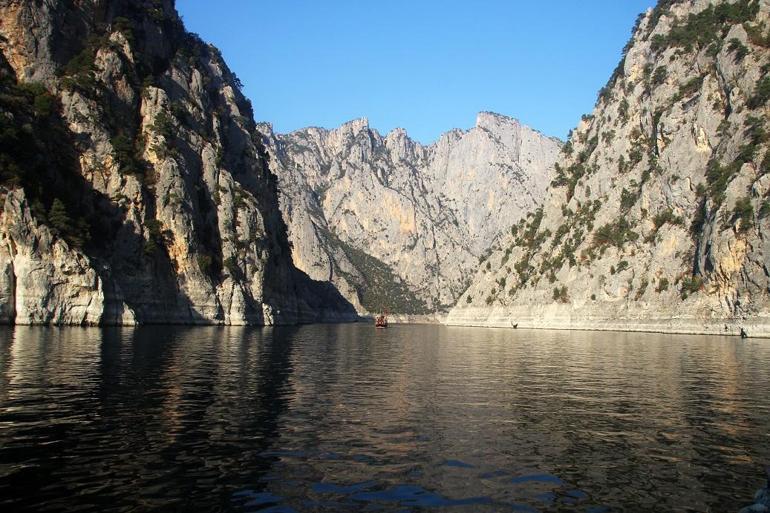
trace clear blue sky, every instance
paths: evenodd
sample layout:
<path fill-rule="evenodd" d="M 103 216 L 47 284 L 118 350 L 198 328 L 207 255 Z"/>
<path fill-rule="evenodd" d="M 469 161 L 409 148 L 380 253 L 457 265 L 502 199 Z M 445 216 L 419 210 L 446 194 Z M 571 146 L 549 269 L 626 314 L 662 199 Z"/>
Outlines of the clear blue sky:
<path fill-rule="evenodd" d="M 598 91 L 606 82 L 617 63 L 638 14 L 656 3 L 652 0 L 304 0 L 177 0 L 177 8 L 189 29 L 220 48 L 232 70 L 243 80 L 245 94 L 252 100 L 257 121 L 270 121 L 279 133 L 309 126 L 334 127 L 352 118 L 369 117 L 370 125 L 383 132 L 402 126 L 413 138 L 428 144 L 450 128 L 471 128 L 479 111 L 488 110 L 511 116 L 545 133 L 564 139 L 582 115 L 592 109 Z"/>

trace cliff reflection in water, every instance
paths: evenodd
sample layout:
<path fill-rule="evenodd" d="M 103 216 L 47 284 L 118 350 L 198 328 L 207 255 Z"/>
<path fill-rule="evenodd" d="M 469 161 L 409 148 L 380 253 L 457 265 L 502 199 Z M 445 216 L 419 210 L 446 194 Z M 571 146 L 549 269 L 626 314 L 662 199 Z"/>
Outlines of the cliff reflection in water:
<path fill-rule="evenodd" d="M 377 331 L 366 325 L 323 325 L 294 328 L 219 328 L 147 327 L 134 329 L 18 328 L 0 331 L 0 507 L 8 511 L 173 509 L 184 510 L 361 511 L 453 506 L 453 511 L 612 511 L 737 510 L 762 482 L 761 464 L 770 461 L 770 397 L 770 343 L 729 338 L 605 333 L 545 332 L 406 326 Z"/>

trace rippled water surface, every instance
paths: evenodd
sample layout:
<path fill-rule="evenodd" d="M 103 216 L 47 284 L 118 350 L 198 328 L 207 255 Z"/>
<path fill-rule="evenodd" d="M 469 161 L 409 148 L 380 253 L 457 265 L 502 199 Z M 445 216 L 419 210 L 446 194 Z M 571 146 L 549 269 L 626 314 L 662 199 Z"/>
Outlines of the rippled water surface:
<path fill-rule="evenodd" d="M 733 512 L 746 504 L 763 481 L 762 465 L 770 462 L 770 341 L 734 338 L 400 326 L 381 331 L 363 324 L 307 326 L 296 328 L 205 328 L 73 329 L 17 328 L 0 331 L 0 510 L 5 511 L 299 511 L 575 511 L 688 511 Z"/>

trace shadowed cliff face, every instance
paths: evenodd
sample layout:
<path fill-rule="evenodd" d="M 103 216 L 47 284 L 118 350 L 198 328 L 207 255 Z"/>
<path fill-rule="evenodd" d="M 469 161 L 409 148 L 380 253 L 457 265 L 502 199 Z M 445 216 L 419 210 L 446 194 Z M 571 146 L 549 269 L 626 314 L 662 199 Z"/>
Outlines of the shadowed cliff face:
<path fill-rule="evenodd" d="M 2 214 L 0 221 L 0 318 L 7 323 L 117 323 L 156 322 L 262 324 L 349 319 L 355 314 L 351 306 L 329 285 L 314 282 L 293 267 L 284 223 L 278 207 L 277 184 L 254 123 L 250 102 L 243 97 L 237 77 L 227 68 L 218 51 L 184 29 L 171 1 L 17 1 L 0 2 L 0 48 L 3 52 L 1 109 L 3 117 L 1 176 Z"/>
<path fill-rule="evenodd" d="M 383 136 L 369 127 L 366 118 L 352 121 L 332 130 L 310 128 L 283 135 L 274 135 L 266 124 L 261 126 L 281 190 L 281 207 L 288 224 L 295 264 L 316 279 L 331 280 L 360 310 L 412 313 L 446 311 L 469 284 L 469 278 L 478 266 L 479 257 L 489 251 L 499 235 L 530 210 L 541 204 L 561 145 L 559 141 L 547 137 L 505 116 L 484 112 L 479 114 L 475 127 L 467 131 L 451 130 L 429 147 L 411 140 L 402 128 Z"/>
<path fill-rule="evenodd" d="M 449 317 L 449 323 L 507 325 L 510 321 L 533 326 L 736 332 L 741 324 L 752 335 L 770 335 L 768 216 L 770 212 L 770 156 L 768 152 L 768 112 L 770 96 L 770 5 L 766 2 L 744 1 L 665 1 L 641 17 L 622 61 L 597 100 L 595 111 L 580 123 L 565 146 L 544 207 L 513 227 L 501 250 L 491 254 Z"/>

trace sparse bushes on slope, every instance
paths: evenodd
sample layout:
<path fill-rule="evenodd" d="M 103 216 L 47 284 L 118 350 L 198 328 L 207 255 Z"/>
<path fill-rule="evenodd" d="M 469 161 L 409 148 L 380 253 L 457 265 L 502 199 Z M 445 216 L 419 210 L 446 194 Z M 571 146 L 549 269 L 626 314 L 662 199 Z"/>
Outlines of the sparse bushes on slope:
<path fill-rule="evenodd" d="M 732 215 L 732 222 L 739 222 L 738 229 L 739 233 L 747 233 L 754 225 L 754 210 L 750 197 L 744 197 L 737 200 Z"/>
<path fill-rule="evenodd" d="M 697 13 L 691 14 L 685 19 L 675 24 L 667 34 L 658 34 L 652 37 L 651 46 L 654 51 L 660 51 L 670 47 L 678 47 L 690 51 L 707 47 L 711 43 L 719 40 L 724 36 L 724 32 L 733 24 L 748 22 L 755 18 L 759 10 L 759 0 L 740 0 L 734 3 L 723 2 L 716 5 L 712 5 Z M 663 7 L 658 16 L 667 8 Z"/>
<path fill-rule="evenodd" d="M 766 28 L 764 22 L 757 25 L 753 25 L 745 24 L 744 27 L 747 33 L 749 40 L 752 44 L 766 48 L 770 48 L 770 30 L 765 31 Z"/>
<path fill-rule="evenodd" d="M 755 109 L 765 105 L 770 98 L 770 76 L 764 76 L 757 84 L 753 94 L 747 103 L 748 107 L 752 109 Z"/>
<path fill-rule="evenodd" d="M 605 225 L 597 229 L 594 234 L 594 244 L 598 246 L 613 245 L 619 248 L 623 247 L 625 243 L 637 240 L 639 235 L 631 229 L 631 225 L 624 217 L 614 222 Z"/>
<path fill-rule="evenodd" d="M 736 38 L 732 38 L 728 43 L 727 51 L 733 54 L 735 62 L 741 61 L 749 52 L 748 48 Z"/>
<path fill-rule="evenodd" d="M 553 300 L 557 302 L 565 304 L 569 302 L 568 290 L 566 286 L 556 287 L 553 290 Z"/>
<path fill-rule="evenodd" d="M 691 229 L 695 241 L 675 241 L 676 258 L 682 260 L 693 275 L 679 278 L 654 276 L 645 279 L 637 275 L 629 285 L 639 299 L 648 292 L 681 292 L 683 298 L 701 290 L 705 282 L 701 272 L 709 272 L 710 260 L 703 266 L 702 254 L 710 250 L 701 237 L 722 236 L 703 227 L 731 218 L 739 233 L 744 233 L 770 214 L 770 199 L 745 197 L 738 200 L 732 210 L 721 209 L 729 184 L 746 163 L 757 164 L 768 141 L 765 117 L 748 111 L 766 106 L 770 100 L 770 78 L 763 76 L 752 91 L 748 86 L 746 108 L 732 96 L 726 98 L 720 66 L 731 60 L 746 67 L 761 59 L 755 44 L 764 43 L 765 26 L 752 25 L 760 8 L 758 0 L 739 0 L 731 2 L 716 2 L 701 12 L 668 20 L 673 26 L 669 33 L 655 36 L 652 42 L 654 52 L 669 49 L 665 57 L 658 55 L 645 71 L 646 93 L 651 93 L 650 87 L 669 83 L 671 95 L 639 93 L 639 81 L 623 76 L 622 64 L 600 96 L 594 118 L 586 117 L 572 138 L 569 148 L 556 168 L 551 188 L 562 188 L 551 198 L 566 199 L 562 214 L 543 220 L 543 225 L 555 230 L 546 250 L 537 245 L 538 237 L 546 231 L 539 227 L 531 230 L 515 265 L 520 281 L 511 291 L 520 291 L 544 278 L 560 285 L 556 276 L 566 261 L 564 248 L 570 245 L 578 226 L 573 210 L 591 202 L 591 191 L 585 184 L 586 178 L 599 168 L 612 183 L 602 187 L 605 199 L 616 200 L 620 189 L 618 218 L 596 229 L 583 229 L 576 245 L 583 250 L 578 266 L 578 272 L 599 254 L 612 247 L 627 248 L 618 255 L 642 254 L 635 261 L 646 259 L 649 248 L 629 244 L 639 240 L 636 213 L 640 214 L 646 234 L 652 221 L 652 239 L 667 223 L 674 234 Z M 714 153 L 706 168 L 706 184 L 701 184 L 692 202 L 680 200 L 680 194 L 687 195 L 687 185 L 697 186 L 703 175 L 688 176 L 690 169 L 674 172 L 675 158 L 670 157 L 677 131 L 692 121 L 693 112 L 700 107 L 697 97 L 702 94 L 700 104 L 711 107 L 723 122 L 714 138 L 711 127 L 706 132 Z M 628 125 L 629 140 L 609 150 L 616 138 L 612 128 L 632 117 L 635 128 Z M 685 55 L 689 51 L 708 52 L 709 58 L 698 60 L 697 72 L 680 75 L 682 60 L 693 63 L 695 55 Z M 749 34 L 749 44 L 737 38 L 725 39 L 731 28 L 742 23 Z M 661 15 L 680 0 L 660 0 L 653 18 Z M 634 172 L 641 175 L 641 182 L 631 181 L 629 176 L 609 176 L 616 164 L 620 173 Z M 739 123 L 745 119 L 745 144 L 737 148 L 734 141 L 741 141 Z M 553 301 L 559 301 L 567 295 L 560 286 L 553 289 Z M 643 188 L 650 203 L 640 210 L 638 204 Z M 765 156 L 768 166 L 759 165 L 759 176 L 770 171 L 770 156 Z M 581 277 L 586 280 L 596 279 L 591 266 Z M 551 290 L 541 284 L 533 298 Z M 594 156 L 597 136 L 603 147 Z M 616 263 L 612 271 L 618 273 L 626 266 Z M 613 152 L 617 147 L 629 149 L 624 155 Z M 638 101 L 630 115 L 630 101 Z M 644 40 L 644 34 L 636 33 L 636 40 Z M 593 242 L 584 240 L 587 234 L 592 234 Z M 612 204 L 607 211 L 617 212 Z M 518 230 L 520 243 L 525 241 Z"/>
<path fill-rule="evenodd" d="M 680 226 L 684 225 L 684 219 L 680 216 L 674 215 L 673 210 L 669 208 L 662 211 L 654 216 L 653 221 L 656 230 L 658 230 L 665 224 L 671 224 L 676 226 Z"/>
<path fill-rule="evenodd" d="M 416 314 L 422 314 L 429 313 L 427 305 L 412 292 L 387 264 L 372 256 L 348 244 L 329 231 L 323 230 L 327 240 L 336 245 L 346 256 L 353 266 L 361 272 L 362 276 L 354 275 L 347 273 L 335 265 L 335 272 L 343 277 L 356 288 L 363 306 L 370 312 L 381 312 L 387 310 L 395 313 Z"/>
<path fill-rule="evenodd" d="M 551 183 L 551 187 L 567 187 L 567 200 L 569 201 L 574 194 L 574 191 L 578 182 L 583 176 L 590 175 L 592 171 L 588 166 L 587 161 L 599 144 L 599 140 L 598 136 L 594 136 L 586 142 L 584 150 L 577 155 L 577 161 L 566 168 L 561 167 L 558 163 L 555 166 L 556 175 Z"/>
<path fill-rule="evenodd" d="M 672 99 L 673 102 L 678 102 L 693 95 L 700 90 L 706 75 L 699 76 L 690 78 L 687 82 L 681 84 L 677 92 Z"/>
<path fill-rule="evenodd" d="M 703 285 L 703 280 L 701 276 L 687 276 L 683 278 L 681 288 L 681 295 L 682 299 L 686 299 L 690 295 L 702 289 Z"/>

